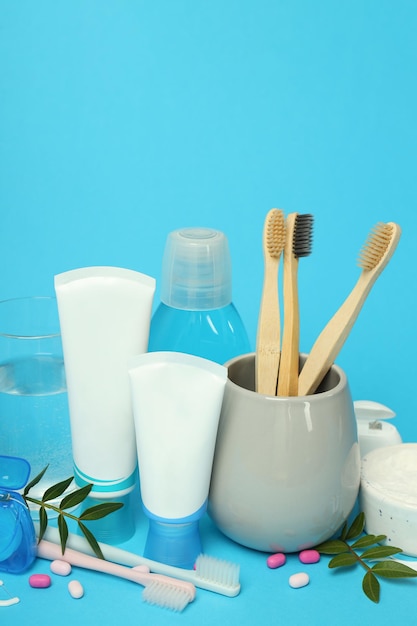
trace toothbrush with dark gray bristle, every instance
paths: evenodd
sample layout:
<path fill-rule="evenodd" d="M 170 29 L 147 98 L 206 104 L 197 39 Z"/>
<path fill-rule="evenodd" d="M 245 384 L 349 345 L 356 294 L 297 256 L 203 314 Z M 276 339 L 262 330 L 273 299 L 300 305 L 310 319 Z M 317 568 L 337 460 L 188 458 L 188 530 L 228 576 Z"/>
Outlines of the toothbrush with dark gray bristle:
<path fill-rule="evenodd" d="M 280 365 L 277 389 L 277 396 L 298 396 L 299 355 L 299 310 L 298 287 L 298 258 L 310 255 L 312 248 L 312 240 L 313 218 L 311 214 L 290 213 L 286 219 L 286 231 L 283 264 L 283 288 L 284 318 Z"/>

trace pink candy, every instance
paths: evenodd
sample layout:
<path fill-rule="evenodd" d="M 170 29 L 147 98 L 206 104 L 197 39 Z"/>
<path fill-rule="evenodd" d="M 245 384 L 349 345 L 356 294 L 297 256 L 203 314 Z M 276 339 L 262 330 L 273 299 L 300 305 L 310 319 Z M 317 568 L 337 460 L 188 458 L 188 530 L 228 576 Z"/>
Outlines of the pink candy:
<path fill-rule="evenodd" d="M 302 550 L 299 554 L 299 559 L 301 563 L 306 564 L 312 564 L 317 563 L 320 559 L 320 554 L 317 550 L 311 549 Z M 267 560 L 267 566 L 272 569 L 280 567 L 286 563 L 286 555 L 283 553 L 276 553 L 269 556 Z"/>
<path fill-rule="evenodd" d="M 51 579 L 49 575 L 45 574 L 34 574 L 29 577 L 29 585 L 34 588 L 46 588 L 50 586 L 51 584 Z"/>
<path fill-rule="evenodd" d="M 310 564 L 317 563 L 320 559 L 320 554 L 317 550 L 311 549 L 307 549 L 309 550 L 304 550 L 299 553 L 299 560 L 304 564 Z"/>
<path fill-rule="evenodd" d="M 268 557 L 267 562 L 267 566 L 272 569 L 275 569 L 280 567 L 285 564 L 286 560 L 286 558 L 285 554 L 281 553 L 277 553 Z"/>
<path fill-rule="evenodd" d="M 289 576 L 289 586 L 296 589 L 309 585 L 310 579 L 306 572 L 299 572 Z M 301 563 L 306 564 L 310 564 L 317 563 L 320 559 L 320 554 L 317 550 L 311 549 L 301 550 L 298 556 Z M 283 553 L 276 553 L 271 555 L 267 559 L 267 563 L 268 567 L 274 569 L 283 566 L 286 562 L 286 555 Z"/>

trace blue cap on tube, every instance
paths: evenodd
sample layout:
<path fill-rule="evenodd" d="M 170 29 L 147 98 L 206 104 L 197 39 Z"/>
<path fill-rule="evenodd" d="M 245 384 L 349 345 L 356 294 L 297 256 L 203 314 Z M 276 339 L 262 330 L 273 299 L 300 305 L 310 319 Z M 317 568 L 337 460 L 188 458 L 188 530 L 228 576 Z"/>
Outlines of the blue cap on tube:
<path fill-rule="evenodd" d="M 197 557 L 201 554 L 202 550 L 199 528 L 199 521 L 184 523 L 163 522 L 153 519 L 149 519 L 149 527 L 148 534 L 144 551 L 144 556 L 149 559 L 181 568 L 188 569 L 193 569 Z"/>
<path fill-rule="evenodd" d="M 142 505 L 145 513 L 149 520 L 149 529 L 144 551 L 144 556 L 149 559 L 177 567 L 188 569 L 193 569 L 196 559 L 202 552 L 202 548 L 199 527 L 199 520 L 207 509 L 207 499 L 202 506 L 195 513 L 181 519 L 172 519 L 159 517 L 148 510 L 144 504 Z"/>

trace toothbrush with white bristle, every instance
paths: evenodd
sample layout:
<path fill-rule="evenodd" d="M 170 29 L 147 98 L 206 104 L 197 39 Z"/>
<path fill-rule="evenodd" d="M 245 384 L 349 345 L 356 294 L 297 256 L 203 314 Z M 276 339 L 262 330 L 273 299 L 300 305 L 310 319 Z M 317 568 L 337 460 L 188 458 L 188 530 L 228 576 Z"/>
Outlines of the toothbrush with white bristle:
<path fill-rule="evenodd" d="M 143 565 L 147 566 L 151 572 L 168 576 L 192 583 L 197 587 L 230 597 L 236 597 L 240 592 L 240 584 L 239 579 L 240 569 L 239 565 L 219 558 L 203 554 L 197 558 L 194 570 L 184 569 L 154 561 L 114 546 L 99 542 L 99 546 L 106 560 L 132 567 Z M 87 540 L 80 535 L 68 533 L 67 546 L 86 554 L 94 554 Z M 48 526 L 43 537 L 53 543 L 60 545 L 59 529 Z M 35 527 L 39 535 L 39 525 L 35 522 Z"/>
<path fill-rule="evenodd" d="M 94 557 L 67 547 L 63 554 L 60 545 L 42 539 L 37 546 L 37 557 L 53 561 L 59 559 L 77 567 L 105 573 L 137 583 L 145 587 L 141 597 L 148 603 L 180 612 L 191 602 L 195 599 L 196 591 L 195 587 L 192 583 L 162 575 L 124 566 Z"/>
<path fill-rule="evenodd" d="M 380 222 L 373 229 L 360 253 L 358 263 L 362 271 L 356 284 L 347 298 L 322 331 L 313 346 L 304 364 L 299 377 L 299 387 L 298 392 L 300 396 L 314 394 L 346 340 L 373 285 L 391 258 L 396 248 L 401 235 L 400 225 L 392 222 L 386 223 Z"/>

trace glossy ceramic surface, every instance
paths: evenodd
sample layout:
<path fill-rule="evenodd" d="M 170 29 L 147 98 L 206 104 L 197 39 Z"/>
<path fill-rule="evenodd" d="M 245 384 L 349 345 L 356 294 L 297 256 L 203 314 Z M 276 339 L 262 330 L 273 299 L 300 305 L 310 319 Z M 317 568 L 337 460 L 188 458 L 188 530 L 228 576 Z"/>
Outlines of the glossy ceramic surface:
<path fill-rule="evenodd" d="M 265 396 L 254 391 L 254 353 L 238 357 L 228 362 L 228 377 L 218 432 L 209 499 L 209 513 L 218 527 L 226 536 L 247 547 L 268 552 L 292 552 L 314 546 L 332 536 L 347 518 L 356 501 L 360 480 L 360 458 L 353 404 L 346 376 L 339 367 L 333 366 L 316 393 L 311 396 L 289 398 Z"/>

